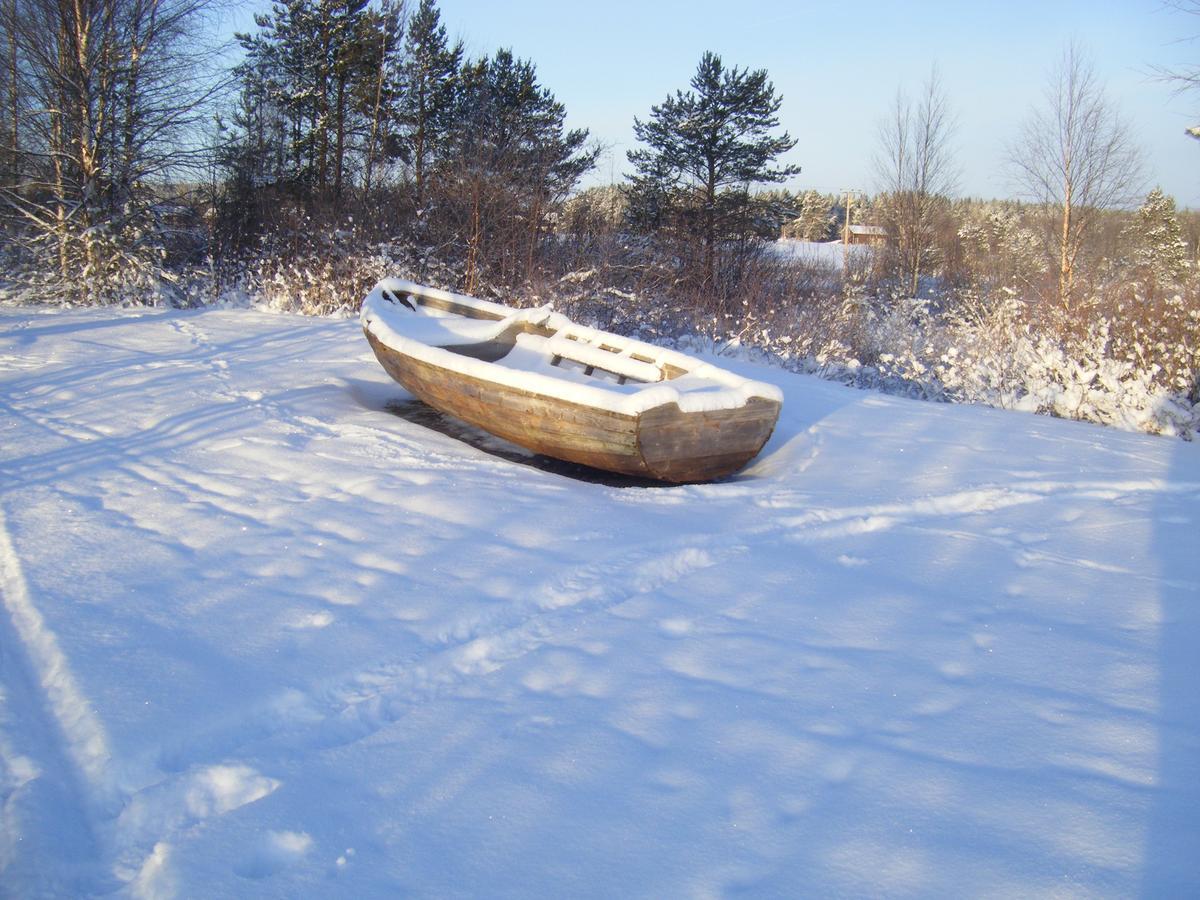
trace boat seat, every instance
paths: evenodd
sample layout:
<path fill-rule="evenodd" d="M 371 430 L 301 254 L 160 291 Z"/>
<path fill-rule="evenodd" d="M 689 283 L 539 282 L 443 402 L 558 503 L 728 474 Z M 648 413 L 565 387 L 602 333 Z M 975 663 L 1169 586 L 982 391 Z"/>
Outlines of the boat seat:
<path fill-rule="evenodd" d="M 588 367 L 599 368 L 620 376 L 642 382 L 651 383 L 662 380 L 663 374 L 659 367 L 651 363 L 639 361 L 623 353 L 608 351 L 588 343 L 568 338 L 559 333 L 545 341 L 545 351 L 553 356 L 574 361 Z"/>

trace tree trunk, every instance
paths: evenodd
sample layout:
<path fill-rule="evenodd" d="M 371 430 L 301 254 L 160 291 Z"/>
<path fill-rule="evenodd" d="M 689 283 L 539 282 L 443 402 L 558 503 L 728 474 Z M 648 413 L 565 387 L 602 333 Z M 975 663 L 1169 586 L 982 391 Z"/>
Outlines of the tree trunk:
<path fill-rule="evenodd" d="M 346 74 L 340 74 L 337 81 L 336 110 L 335 153 L 334 166 L 334 193 L 335 209 L 340 211 L 341 207 L 344 160 L 345 126 L 346 84 Z"/>
<path fill-rule="evenodd" d="M 75 0 L 73 7 L 72 33 L 70 37 L 74 54 L 72 64 L 70 88 L 74 94 L 72 101 L 75 136 L 75 149 L 81 195 L 79 206 L 81 232 L 84 240 L 86 272 L 92 273 L 97 262 L 97 251 L 92 227 L 95 223 L 92 215 L 97 187 L 98 163 L 94 134 L 102 134 L 105 123 L 95 122 L 90 102 L 90 92 L 93 82 L 90 60 L 91 23 L 88 9 L 83 4 L 85 0 Z"/>
<path fill-rule="evenodd" d="M 465 293 L 474 295 L 478 289 L 478 262 L 482 240 L 481 215 L 481 190 L 477 180 L 472 187 L 470 232 L 468 240 L 468 250 L 465 275 Z"/>
<path fill-rule="evenodd" d="M 424 210 L 424 165 L 427 109 L 426 105 L 427 99 L 426 94 L 427 82 L 426 73 L 422 72 L 418 80 L 417 89 L 417 103 L 416 107 L 417 117 L 416 128 L 414 138 L 414 160 L 415 192 L 416 209 L 418 217 L 422 217 Z"/>
<path fill-rule="evenodd" d="M 21 171 L 19 134 L 20 128 L 18 75 L 16 38 L 17 14 L 16 0 L 10 0 L 8 13 L 9 61 L 9 101 L 11 121 L 11 148 L 10 173 L 14 188 L 19 184 Z"/>
<path fill-rule="evenodd" d="M 535 190 L 534 201 L 530 214 L 525 276 L 527 280 L 531 278 L 534 268 L 542 215 L 544 198 L 541 190 Z M 544 176 L 539 176 L 539 183 L 544 182 Z"/>
<path fill-rule="evenodd" d="M 704 236 L 703 291 L 707 299 L 711 302 L 715 296 L 715 258 L 716 228 L 715 209 L 716 187 L 716 175 L 714 161 L 709 160 L 708 167 L 708 177 L 705 187 L 705 223 Z"/>
<path fill-rule="evenodd" d="M 120 189 L 127 195 L 132 193 L 134 176 L 133 172 L 136 143 L 139 93 L 141 70 L 141 60 L 150 36 L 154 29 L 158 0 L 149 0 L 149 22 L 143 39 L 142 20 L 145 10 L 142 0 L 137 0 L 133 7 L 133 18 L 130 25 L 131 33 L 129 53 L 129 68 L 126 79 L 123 131 L 123 145 L 121 158 Z"/>
<path fill-rule="evenodd" d="M 380 131 L 382 100 L 382 92 L 386 71 L 386 55 L 385 40 L 381 32 L 379 52 L 379 62 L 375 87 L 370 131 L 364 166 L 364 195 L 369 196 L 371 192 L 373 167 L 375 158 L 376 143 L 379 137 Z M 389 9 L 385 3 L 385 12 Z"/>
<path fill-rule="evenodd" d="M 59 273 L 64 284 L 70 276 L 66 223 L 64 154 L 66 149 L 62 109 L 65 109 L 65 96 L 60 92 L 59 110 L 51 112 L 50 150 L 53 172 L 55 231 L 57 237 Z"/>
<path fill-rule="evenodd" d="M 1060 302 L 1065 310 L 1070 310 L 1073 285 L 1073 256 L 1070 251 L 1072 219 L 1072 186 L 1069 181 L 1064 184 L 1064 196 L 1061 225 L 1060 242 L 1060 281 L 1059 292 Z"/>
<path fill-rule="evenodd" d="M 314 116 L 313 128 L 317 133 L 317 158 L 318 184 L 323 198 L 329 183 L 329 87 L 330 75 L 329 62 L 332 45 L 332 38 L 326 22 L 322 37 L 322 55 L 317 74 L 319 82 L 317 86 L 317 105 Z"/>
<path fill-rule="evenodd" d="M 910 297 L 916 298 L 919 291 L 919 280 L 922 268 L 922 260 L 928 241 L 926 231 L 928 216 L 926 206 L 920 193 L 914 191 L 909 200 L 911 211 L 909 227 L 911 232 L 910 257 Z"/>

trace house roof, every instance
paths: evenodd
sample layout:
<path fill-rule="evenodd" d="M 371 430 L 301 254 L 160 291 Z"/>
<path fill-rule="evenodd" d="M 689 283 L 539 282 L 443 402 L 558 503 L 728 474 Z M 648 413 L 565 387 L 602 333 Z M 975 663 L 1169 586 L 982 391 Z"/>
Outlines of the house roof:
<path fill-rule="evenodd" d="M 857 235 L 886 237 L 887 231 L 883 226 L 870 225 L 850 224 L 849 229 L 849 233 Z"/>

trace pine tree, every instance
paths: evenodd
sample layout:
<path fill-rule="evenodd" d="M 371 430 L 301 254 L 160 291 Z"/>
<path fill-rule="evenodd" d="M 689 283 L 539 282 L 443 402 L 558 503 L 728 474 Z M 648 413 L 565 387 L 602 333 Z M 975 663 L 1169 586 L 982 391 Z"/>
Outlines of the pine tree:
<path fill-rule="evenodd" d="M 687 229 L 696 232 L 703 242 L 702 291 L 710 297 L 715 293 L 717 248 L 722 239 L 745 226 L 751 201 L 749 186 L 758 183 L 780 183 L 800 170 L 795 166 L 773 167 L 774 160 L 797 143 L 786 133 L 773 137 L 781 102 L 764 70 L 726 69 L 717 53 L 705 52 L 686 92 L 678 91 L 653 108 L 648 121 L 634 120 L 635 135 L 648 147 L 627 153 L 636 170 L 632 183 L 633 193 L 646 195 L 634 202 L 634 210 L 656 209 L 661 217 L 664 203 L 675 207 Z"/>
<path fill-rule="evenodd" d="M 808 241 L 825 241 L 829 239 L 833 223 L 832 210 L 832 203 L 815 190 L 809 190 L 803 195 L 800 215 L 797 225 L 801 239 Z"/>
<path fill-rule="evenodd" d="M 1189 267 L 1188 253 L 1178 218 L 1174 199 L 1164 194 L 1159 187 L 1149 193 L 1141 207 L 1136 211 L 1134 220 L 1126 231 L 1126 237 L 1133 245 L 1133 263 L 1147 271 L 1157 285 L 1177 284 L 1185 275 Z"/>
<path fill-rule="evenodd" d="M 361 107 L 354 99 L 362 93 L 360 85 L 378 73 L 377 48 L 388 43 L 388 36 L 378 37 L 372 30 L 395 25 L 394 19 L 386 20 L 366 14 L 367 0 L 287 0 L 274 5 L 270 14 L 256 16 L 257 34 L 237 36 L 246 52 L 246 60 L 234 70 L 246 96 L 242 103 L 270 104 L 286 124 L 289 171 L 282 173 L 283 179 L 315 190 L 318 195 L 332 195 L 336 205 L 342 199 L 352 136 L 360 131 Z"/>
<path fill-rule="evenodd" d="M 1020 296 L 1029 294 L 1032 287 L 1047 270 L 1040 234 L 1022 222 L 1019 208 L 1010 204 L 967 205 L 957 235 L 971 286 L 983 299 L 997 295 Z"/>
<path fill-rule="evenodd" d="M 398 156 L 394 134 L 399 123 L 403 90 L 400 73 L 404 58 L 403 1 L 383 0 L 381 9 L 367 11 L 362 24 L 364 34 L 358 43 L 363 55 L 360 65 L 363 77 L 354 85 L 352 103 L 365 128 L 363 154 L 363 193 L 370 195 L 373 184 L 373 173 L 378 162 Z"/>
<path fill-rule="evenodd" d="M 346 178 L 348 139 L 359 124 L 352 101 L 357 92 L 356 87 L 372 75 L 372 51 L 376 46 L 369 33 L 370 26 L 377 21 L 368 17 L 366 10 L 368 0 L 329 0 L 324 6 L 328 24 L 327 53 L 329 92 L 327 121 L 332 145 L 329 149 L 329 167 L 335 204 L 340 205 Z"/>
<path fill-rule="evenodd" d="M 317 91 L 314 70 L 315 50 L 312 46 L 308 0 L 290 0 L 274 5 L 270 13 L 255 15 L 256 33 L 236 35 L 246 57 L 233 71 L 241 86 L 240 108 L 233 122 L 244 131 L 230 142 L 229 155 L 253 166 L 256 153 L 268 138 L 265 125 L 268 119 L 277 118 L 279 132 L 271 137 L 281 145 L 274 148 L 283 163 L 273 175 L 281 182 L 301 183 L 312 170 L 312 160 L 305 155 L 315 144 L 304 137 L 313 117 L 314 97 Z"/>
<path fill-rule="evenodd" d="M 441 150 L 455 113 L 455 94 L 464 51 L 461 41 L 450 46 L 435 0 L 421 0 L 419 7 L 409 22 L 405 46 L 406 61 L 402 73 L 403 86 L 400 119 L 407 132 L 407 142 L 414 177 L 415 203 L 419 215 L 423 215 L 426 197 L 426 180 L 430 163 Z"/>
<path fill-rule="evenodd" d="M 566 108 L 538 83 L 533 63 L 515 58 L 510 50 L 501 49 L 491 57 L 469 63 L 461 68 L 452 119 L 438 167 L 438 198 L 452 223 L 465 239 L 467 254 L 464 288 L 475 291 L 489 260 L 498 266 L 495 278 L 511 284 L 530 274 L 548 215 L 569 193 L 583 173 L 594 166 L 599 150 L 585 149 L 588 131 L 565 129 Z"/>

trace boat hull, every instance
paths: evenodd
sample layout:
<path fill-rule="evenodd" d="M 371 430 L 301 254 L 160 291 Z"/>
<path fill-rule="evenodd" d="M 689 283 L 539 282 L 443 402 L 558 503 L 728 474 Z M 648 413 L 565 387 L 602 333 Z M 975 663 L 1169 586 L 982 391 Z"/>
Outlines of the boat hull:
<path fill-rule="evenodd" d="M 393 349 L 364 328 L 367 339 L 383 368 L 413 395 L 430 406 L 535 452 L 613 472 L 677 483 L 707 481 L 727 476 L 741 469 L 762 450 L 773 430 L 782 404 L 769 398 L 752 397 L 741 407 L 686 413 L 675 403 L 664 404 L 633 415 L 596 408 L 494 382 L 422 360 Z"/>

